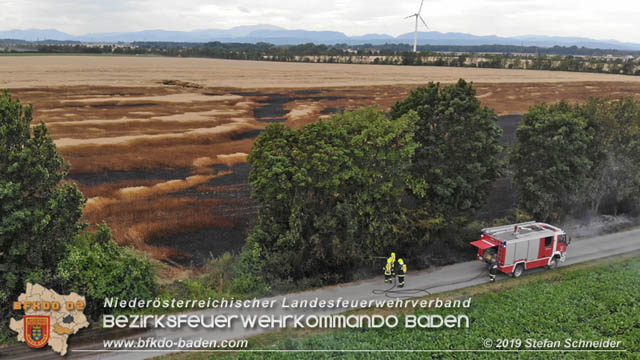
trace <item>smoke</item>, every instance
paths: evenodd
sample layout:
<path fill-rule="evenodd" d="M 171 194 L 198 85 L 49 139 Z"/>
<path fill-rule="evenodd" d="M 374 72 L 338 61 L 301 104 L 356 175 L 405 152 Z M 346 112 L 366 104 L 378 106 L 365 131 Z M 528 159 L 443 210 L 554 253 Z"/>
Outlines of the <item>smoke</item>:
<path fill-rule="evenodd" d="M 626 215 L 620 215 L 616 216 L 608 215 L 586 215 L 579 217 L 570 217 L 561 224 L 561 228 L 574 239 L 579 238 L 586 238 L 593 237 L 616 232 L 638 225 L 640 219 L 631 217 Z"/>

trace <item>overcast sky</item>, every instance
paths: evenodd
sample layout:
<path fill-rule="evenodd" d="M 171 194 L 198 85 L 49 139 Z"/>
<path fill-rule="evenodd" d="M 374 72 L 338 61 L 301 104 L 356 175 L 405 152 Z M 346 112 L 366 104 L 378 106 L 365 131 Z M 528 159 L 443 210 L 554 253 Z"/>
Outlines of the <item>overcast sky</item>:
<path fill-rule="evenodd" d="M 53 28 L 75 35 L 99 32 L 134 31 L 153 29 L 190 30 L 220 28 L 224 29 L 240 25 L 271 24 L 290 29 L 325 30 L 341 31 L 349 35 L 372 33 L 402 34 L 413 30 L 412 20 L 402 18 L 417 11 L 421 0 L 324 0 L 320 1 L 286 0 L 271 1 L 253 0 L 0 0 L 0 30 L 19 29 L 42 29 Z M 484 35 L 514 36 L 527 34 L 588 37 L 598 39 L 611 39 L 640 43 L 640 0 L 595 1 L 587 0 L 426 0 L 422 13 L 432 30 L 443 32 L 460 32 Z"/>

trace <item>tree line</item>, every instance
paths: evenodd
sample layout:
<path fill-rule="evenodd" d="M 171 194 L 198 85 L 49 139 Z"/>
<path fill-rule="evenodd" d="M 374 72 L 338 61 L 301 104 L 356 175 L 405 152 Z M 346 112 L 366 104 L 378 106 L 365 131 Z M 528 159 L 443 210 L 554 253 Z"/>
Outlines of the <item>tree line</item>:
<path fill-rule="evenodd" d="M 415 65 L 517 69 L 552 70 L 563 71 L 609 73 L 631 75 L 640 75 L 640 51 L 628 51 L 556 46 L 548 48 L 525 46 L 501 45 L 459 46 L 447 45 L 424 45 L 418 47 L 419 53 L 412 52 L 408 44 L 360 45 L 337 44 L 333 45 L 315 44 L 311 43 L 295 45 L 275 45 L 268 43 L 224 43 L 220 42 L 198 43 L 154 42 L 135 42 L 129 45 L 98 45 L 49 43 L 43 44 L 31 44 L 27 46 L 40 53 L 76 53 L 138 55 L 150 55 L 217 58 L 226 59 L 295 62 L 344 63 L 359 63 L 389 65 Z"/>
<path fill-rule="evenodd" d="M 538 218 L 558 221 L 567 216 L 589 212 L 593 214 L 605 213 L 615 215 L 619 213 L 636 213 L 640 208 L 640 102 L 631 98 L 613 100 L 609 98 L 593 98 L 583 105 L 570 105 L 564 102 L 551 105 L 541 104 L 531 108 L 516 132 L 517 143 L 510 154 L 510 161 L 520 196 L 520 206 L 534 216 Z"/>
<path fill-rule="evenodd" d="M 395 55 L 399 53 L 412 51 L 412 45 L 403 43 L 389 43 L 374 45 L 369 43 L 352 45 L 344 43 L 339 43 L 331 45 L 310 43 L 294 45 L 276 45 L 264 42 L 250 43 L 221 42 L 215 41 L 204 43 L 181 42 L 139 41 L 128 44 L 87 45 L 77 41 L 56 41 L 50 40 L 33 42 L 21 40 L 0 39 L 0 46 L 20 45 L 44 52 L 66 52 L 83 51 L 82 47 L 100 49 L 104 52 L 118 48 L 135 50 L 135 48 L 144 49 L 195 48 L 202 49 L 215 47 L 227 50 L 237 50 L 245 52 L 262 52 L 266 55 L 346 55 L 350 54 L 361 55 Z M 417 50 L 423 53 L 435 52 L 462 53 L 487 53 L 510 54 L 596 56 L 604 56 L 611 55 L 616 57 L 629 56 L 640 57 L 640 51 L 592 48 L 572 46 L 558 46 L 546 47 L 493 44 L 495 45 L 418 45 Z"/>

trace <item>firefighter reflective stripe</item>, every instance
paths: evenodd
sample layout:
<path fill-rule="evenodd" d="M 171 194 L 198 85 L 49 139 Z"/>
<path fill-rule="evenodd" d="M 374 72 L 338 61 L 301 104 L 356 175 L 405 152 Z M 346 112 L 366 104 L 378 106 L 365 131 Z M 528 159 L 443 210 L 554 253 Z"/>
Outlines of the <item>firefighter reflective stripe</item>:
<path fill-rule="evenodd" d="M 398 283 L 399 287 L 403 287 L 405 283 L 405 276 L 407 271 L 407 267 L 406 264 L 401 264 L 403 265 L 400 265 L 398 273 Z"/>
<path fill-rule="evenodd" d="M 407 270 L 407 266 L 408 265 L 404 264 L 400 266 L 398 270 L 398 276 L 402 276 L 406 274 Z"/>
<path fill-rule="evenodd" d="M 392 273 L 392 265 L 388 263 L 387 263 L 384 269 L 384 274 L 387 275 L 391 275 Z"/>

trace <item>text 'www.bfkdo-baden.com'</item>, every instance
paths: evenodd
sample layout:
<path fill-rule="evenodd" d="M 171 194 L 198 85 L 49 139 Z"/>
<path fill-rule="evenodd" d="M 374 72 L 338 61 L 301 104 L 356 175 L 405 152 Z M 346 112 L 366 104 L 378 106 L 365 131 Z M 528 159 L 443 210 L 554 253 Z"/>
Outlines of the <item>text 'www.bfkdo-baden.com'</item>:
<path fill-rule="evenodd" d="M 188 350 L 221 349 L 246 349 L 248 346 L 248 340 L 215 340 L 199 338 L 193 339 L 182 339 L 184 338 L 173 339 L 150 337 L 141 337 L 136 339 L 125 339 L 103 340 L 103 346 L 105 350 L 169 350 L 173 349 Z"/>

